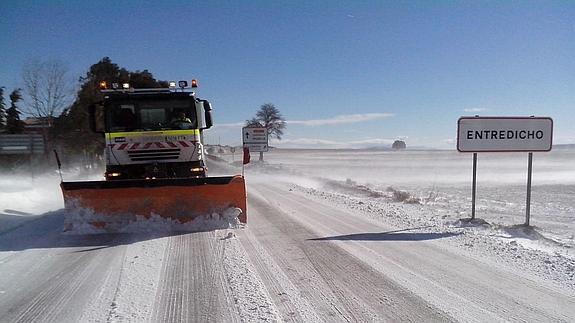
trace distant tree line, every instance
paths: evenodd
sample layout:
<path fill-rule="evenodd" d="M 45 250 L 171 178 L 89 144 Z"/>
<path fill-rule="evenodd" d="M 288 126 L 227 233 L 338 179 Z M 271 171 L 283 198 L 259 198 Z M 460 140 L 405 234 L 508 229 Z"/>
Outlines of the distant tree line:
<path fill-rule="evenodd" d="M 135 88 L 149 88 L 168 87 L 168 81 L 157 80 L 148 69 L 132 71 L 117 65 L 107 56 L 90 66 L 85 75 L 79 78 L 78 83 L 74 86 L 75 81 L 67 79 L 68 71 L 62 61 L 52 60 L 42 61 L 36 60 L 28 62 L 23 69 L 22 77 L 24 85 L 22 89 L 15 89 L 9 94 L 10 106 L 6 106 L 4 95 L 5 87 L 0 87 L 0 133 L 18 134 L 24 131 L 24 124 L 21 119 L 22 111 L 27 115 L 35 117 L 47 125 L 48 139 L 65 155 L 80 155 L 89 160 L 95 160 L 102 154 L 105 142 L 102 136 L 91 131 L 89 124 L 89 106 L 103 100 L 99 87 L 99 83 L 104 80 L 110 83 L 128 83 Z M 252 120 L 246 120 L 246 127 L 266 127 L 269 136 L 281 140 L 286 123 L 278 108 L 269 102 L 261 106 Z M 23 99 L 26 104 L 21 107 L 20 103 Z M 260 153 L 260 160 L 263 160 L 263 153 Z"/>
<path fill-rule="evenodd" d="M 52 60 L 44 61 L 33 61 L 26 64 L 23 70 L 24 89 L 15 89 L 9 94 L 10 106 L 6 107 L 4 95 L 5 88 L 0 86 L 0 133 L 18 134 L 24 132 L 24 124 L 21 119 L 22 111 L 31 116 L 38 118 L 48 125 L 48 132 L 49 138 L 63 153 L 72 154 L 81 154 L 92 158 L 102 153 L 104 146 L 104 138 L 98 134 L 91 132 L 89 125 L 89 106 L 104 99 L 99 89 L 99 82 L 103 80 L 110 82 L 124 83 L 128 82 L 134 87 L 147 88 L 168 87 L 168 82 L 155 79 L 152 73 L 147 70 L 139 71 L 131 71 L 112 62 L 109 57 L 104 57 L 98 62 L 89 67 L 85 75 L 79 78 L 78 90 L 74 94 L 74 82 L 67 79 L 67 70 L 64 64 L 59 61 Z M 19 102 L 23 100 L 23 93 L 27 104 L 23 107 L 19 107 Z"/>
<path fill-rule="evenodd" d="M 147 70 L 139 71 L 130 71 L 113 63 L 109 57 L 105 57 L 98 62 L 90 67 L 86 75 L 80 78 L 80 86 L 75 99 L 69 107 L 65 108 L 59 116 L 54 121 L 53 131 L 56 141 L 60 143 L 67 152 L 74 153 L 92 154 L 97 155 L 102 153 L 104 146 L 104 138 L 100 135 L 91 131 L 89 124 L 89 114 L 88 110 L 90 105 L 103 100 L 103 96 L 100 91 L 98 83 L 104 80 L 111 83 L 127 83 L 136 88 L 147 88 L 168 87 L 168 82 L 156 80 L 151 72 Z"/>

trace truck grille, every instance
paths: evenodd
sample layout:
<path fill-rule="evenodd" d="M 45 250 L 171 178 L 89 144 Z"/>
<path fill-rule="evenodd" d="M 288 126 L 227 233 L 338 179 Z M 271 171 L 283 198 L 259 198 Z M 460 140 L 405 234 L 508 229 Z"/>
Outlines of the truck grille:
<path fill-rule="evenodd" d="M 176 148 L 174 149 L 170 149 L 148 150 L 132 150 L 128 151 L 128 155 L 132 161 L 142 161 L 161 160 L 165 160 L 178 159 L 180 154 L 180 149 Z"/>

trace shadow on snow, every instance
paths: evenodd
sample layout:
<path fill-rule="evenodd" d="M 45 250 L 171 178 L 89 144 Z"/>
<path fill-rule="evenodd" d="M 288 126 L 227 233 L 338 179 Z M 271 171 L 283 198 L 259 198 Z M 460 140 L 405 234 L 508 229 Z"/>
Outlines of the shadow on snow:
<path fill-rule="evenodd" d="M 62 232 L 64 225 L 64 210 L 59 210 L 38 216 L 21 223 L 16 223 L 18 219 L 7 219 L 8 214 L 0 214 L 4 216 L 4 220 L 16 225 L 10 226 L 0 233 L 0 251 L 19 251 L 31 249 L 87 247 L 85 249 L 69 251 L 71 252 L 86 252 L 118 246 L 132 244 L 136 242 L 156 239 L 166 237 L 198 233 L 200 232 L 169 231 L 165 230 L 161 232 L 141 233 L 129 233 L 77 234 L 65 234 Z"/>
<path fill-rule="evenodd" d="M 420 230 L 428 227 L 418 227 L 416 228 L 411 228 L 384 232 L 368 233 L 359 233 L 318 238 L 308 239 L 315 241 L 419 241 L 432 240 L 452 237 L 462 233 L 455 233 L 445 232 L 441 233 L 433 232 L 407 232 L 405 231 Z"/>

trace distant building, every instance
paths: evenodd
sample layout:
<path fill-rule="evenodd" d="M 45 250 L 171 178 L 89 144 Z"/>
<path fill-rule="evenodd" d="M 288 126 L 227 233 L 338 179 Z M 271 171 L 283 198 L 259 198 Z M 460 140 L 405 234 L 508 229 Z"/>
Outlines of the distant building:
<path fill-rule="evenodd" d="M 396 140 L 392 145 L 392 149 L 397 150 L 406 149 L 406 145 L 404 141 L 398 140 Z"/>
<path fill-rule="evenodd" d="M 51 128 L 53 123 L 52 118 L 42 117 L 43 118 L 29 117 L 22 121 L 24 125 L 24 133 L 36 133 L 45 135 L 48 133 L 48 129 Z"/>
<path fill-rule="evenodd" d="M 43 138 L 45 150 L 45 154 L 52 150 L 54 145 L 51 139 L 50 130 L 53 126 L 53 118 L 49 117 L 43 117 L 39 118 L 35 117 L 29 117 L 21 121 L 24 125 L 23 134 L 34 134 L 41 135 Z"/>

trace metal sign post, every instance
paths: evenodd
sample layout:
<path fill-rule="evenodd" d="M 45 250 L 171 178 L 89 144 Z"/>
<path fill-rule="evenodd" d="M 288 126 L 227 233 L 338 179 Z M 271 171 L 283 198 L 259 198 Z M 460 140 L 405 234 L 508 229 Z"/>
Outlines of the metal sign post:
<path fill-rule="evenodd" d="M 525 227 L 530 225 L 531 185 L 532 177 L 532 164 L 533 152 L 547 152 L 552 149 L 553 127 L 553 120 L 548 117 L 476 117 L 462 117 L 458 119 L 457 142 L 457 150 L 461 152 L 473 152 L 473 169 L 472 202 L 471 220 L 475 220 L 477 155 L 478 152 L 528 152 L 528 168 Z"/>
<path fill-rule="evenodd" d="M 477 153 L 473 153 L 473 174 L 472 193 L 472 211 L 471 220 L 474 220 L 475 218 L 476 195 L 476 183 L 477 163 Z"/>
<path fill-rule="evenodd" d="M 532 169 L 532 165 L 533 153 L 530 152 L 528 155 L 528 168 L 527 183 L 527 187 L 526 208 L 526 213 L 525 226 L 529 226 L 530 224 L 530 214 L 531 194 L 531 189 Z"/>

